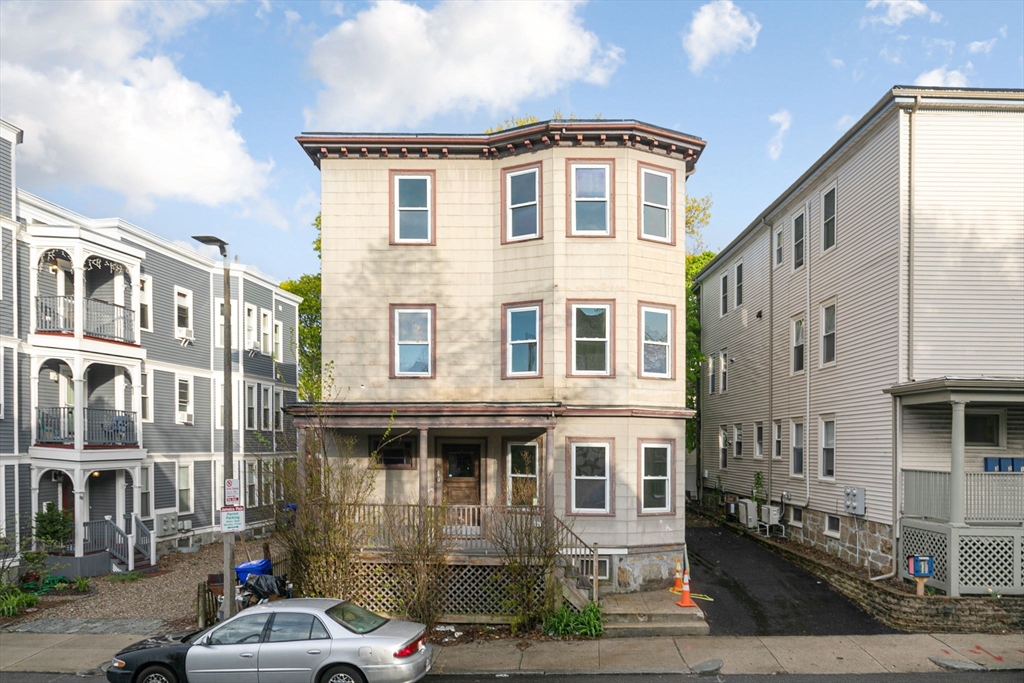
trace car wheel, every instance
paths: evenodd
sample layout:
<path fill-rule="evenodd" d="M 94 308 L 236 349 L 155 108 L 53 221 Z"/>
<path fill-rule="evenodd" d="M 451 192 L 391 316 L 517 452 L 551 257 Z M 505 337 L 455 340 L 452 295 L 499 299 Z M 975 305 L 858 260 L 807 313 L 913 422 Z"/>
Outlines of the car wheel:
<path fill-rule="evenodd" d="M 320 683 L 365 683 L 365 679 L 357 669 L 347 665 L 337 665 L 328 669 L 320 678 Z"/>
<path fill-rule="evenodd" d="M 143 670 L 136 680 L 136 683 L 178 683 L 178 679 L 170 669 L 160 665 L 153 665 Z"/>

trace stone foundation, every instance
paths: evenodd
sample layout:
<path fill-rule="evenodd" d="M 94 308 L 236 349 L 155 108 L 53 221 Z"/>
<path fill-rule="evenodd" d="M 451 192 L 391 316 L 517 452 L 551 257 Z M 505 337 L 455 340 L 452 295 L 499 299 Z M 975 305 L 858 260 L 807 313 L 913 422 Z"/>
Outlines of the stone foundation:
<path fill-rule="evenodd" d="M 893 570 L 894 550 L 892 546 L 892 525 L 840 515 L 840 537 L 826 534 L 826 513 L 809 509 L 804 509 L 802 527 L 787 525 L 786 530 L 788 536 L 806 545 L 816 547 L 854 566 L 868 567 L 875 574 L 887 573 Z"/>
<path fill-rule="evenodd" d="M 609 582 L 602 581 L 600 585 L 602 590 L 624 593 L 661 589 L 672 586 L 675 579 L 676 561 L 683 559 L 683 548 L 681 547 L 650 552 L 631 552 L 625 555 L 610 555 Z"/>

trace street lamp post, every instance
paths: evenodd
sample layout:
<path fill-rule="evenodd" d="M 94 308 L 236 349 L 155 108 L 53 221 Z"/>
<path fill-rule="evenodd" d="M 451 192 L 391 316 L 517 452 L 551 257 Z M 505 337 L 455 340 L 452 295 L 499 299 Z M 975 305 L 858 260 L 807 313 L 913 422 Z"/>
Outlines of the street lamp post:
<path fill-rule="evenodd" d="M 224 404 L 223 427 L 223 485 L 226 494 L 227 480 L 233 478 L 233 431 L 232 382 L 232 349 L 230 280 L 230 264 L 228 256 L 228 243 L 219 238 L 208 236 L 192 236 L 198 242 L 219 248 L 220 254 L 224 258 L 223 275 L 223 303 L 224 332 L 223 336 L 224 358 L 224 383 L 223 400 Z M 229 618 L 234 614 L 235 590 L 233 575 L 234 553 L 234 532 L 222 533 L 224 562 L 223 577 L 224 596 L 223 611 L 223 619 Z"/>

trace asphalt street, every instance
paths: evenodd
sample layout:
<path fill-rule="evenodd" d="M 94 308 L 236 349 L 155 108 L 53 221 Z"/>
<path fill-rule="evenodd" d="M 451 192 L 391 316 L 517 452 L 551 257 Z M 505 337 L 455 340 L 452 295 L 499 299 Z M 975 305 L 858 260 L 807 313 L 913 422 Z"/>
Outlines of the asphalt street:
<path fill-rule="evenodd" d="M 814 575 L 766 549 L 757 543 L 726 528 L 714 526 L 688 526 L 687 540 L 691 571 L 691 588 L 696 593 L 708 595 L 714 602 L 701 601 L 712 635 L 757 636 L 833 635 L 878 635 L 898 632 L 882 624 Z"/>
<path fill-rule="evenodd" d="M 642 683 L 682 683 L 692 681 L 703 681 L 719 683 L 1021 683 L 1021 671 L 1004 671 L 1000 672 L 950 672 L 817 675 L 780 675 L 776 674 L 699 676 L 695 675 L 633 675 L 588 673 L 584 675 L 511 674 L 427 676 L 426 683 L 496 683 L 507 680 L 518 683 L 616 683 L 620 681 Z M 0 671 L 0 683 L 83 683 L 106 680 L 98 677 L 81 677 L 71 674 L 13 673 Z"/>

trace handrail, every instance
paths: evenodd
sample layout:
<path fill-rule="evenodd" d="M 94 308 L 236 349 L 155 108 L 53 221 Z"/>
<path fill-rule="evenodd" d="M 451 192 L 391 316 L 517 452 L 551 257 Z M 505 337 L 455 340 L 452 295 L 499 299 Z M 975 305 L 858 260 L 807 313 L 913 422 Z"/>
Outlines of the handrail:
<path fill-rule="evenodd" d="M 106 520 L 100 520 L 98 521 L 89 521 L 83 522 L 82 527 L 84 541 L 83 548 L 83 553 L 92 553 L 107 550 L 108 546 Z"/>
<path fill-rule="evenodd" d="M 132 556 L 128 535 L 121 529 L 111 519 L 106 519 L 108 538 L 108 545 L 107 549 L 109 553 L 129 566 L 130 570 L 132 562 L 128 559 Z"/>
<path fill-rule="evenodd" d="M 133 515 L 133 522 L 135 537 L 135 549 L 144 554 L 149 560 L 152 565 L 156 565 L 155 546 L 153 534 L 137 515 Z"/>

